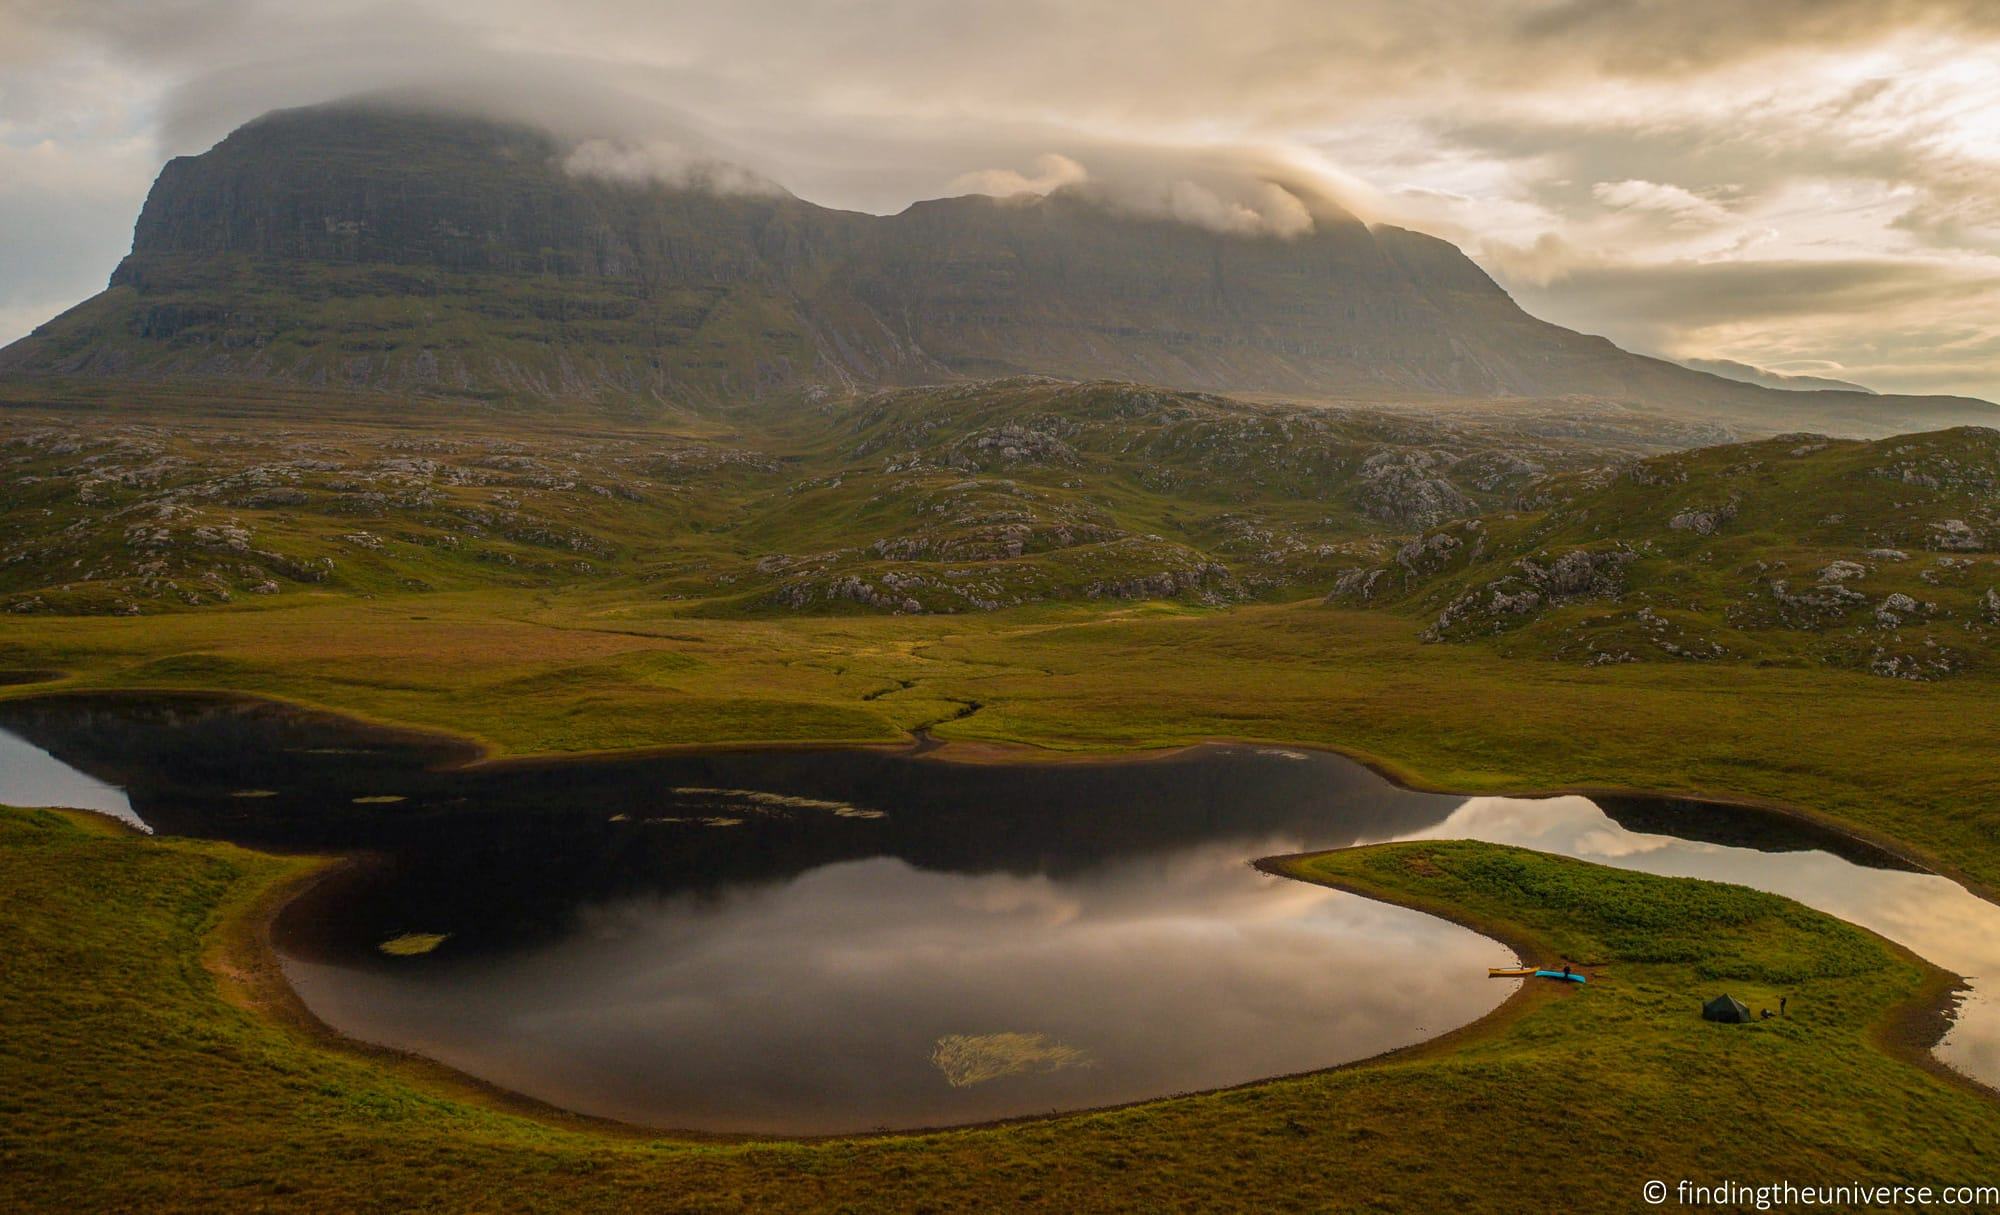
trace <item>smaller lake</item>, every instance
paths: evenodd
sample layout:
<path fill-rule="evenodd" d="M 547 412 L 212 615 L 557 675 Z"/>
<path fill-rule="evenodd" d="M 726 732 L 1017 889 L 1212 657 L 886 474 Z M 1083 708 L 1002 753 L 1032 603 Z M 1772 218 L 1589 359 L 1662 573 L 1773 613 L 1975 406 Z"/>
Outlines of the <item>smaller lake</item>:
<path fill-rule="evenodd" d="M 142 831 L 151 832 L 152 828 L 135 813 L 123 789 L 88 775 L 53 757 L 45 750 L 13 734 L 0 729 L 0 802 L 21 806 L 53 806 L 96 811 L 112 817 Z"/>
<path fill-rule="evenodd" d="M 414 1051 L 562 1107 L 657 1126 L 714 1131 L 810 1134 L 964 1123 L 1137 1100 L 1329 1066 L 1426 1039 L 1478 1018 L 1514 988 L 1483 973 L 1514 958 L 1503 946 L 1433 917 L 1255 871 L 1257 856 L 1391 840 L 1473 837 L 1659 873 L 1734 881 L 1783 893 L 1874 929 L 1963 974 L 1984 975 L 2000 957 L 2000 910 L 1951 884 L 1777 815 L 1662 799 L 1470 798 L 1403 791 L 1341 756 L 1277 748 L 1201 747 L 1162 759 L 1072 764 L 955 764 L 895 751 L 729 753 L 450 769 L 465 749 L 262 705 L 63 699 L 0 704 L 0 802 L 83 801 L 166 833 L 372 855 L 288 906 L 277 928 L 286 973 L 314 1013 L 349 1035 Z M 2000 1077 L 2000 1017 L 1977 991 L 1939 1052 L 1972 1075 Z"/>

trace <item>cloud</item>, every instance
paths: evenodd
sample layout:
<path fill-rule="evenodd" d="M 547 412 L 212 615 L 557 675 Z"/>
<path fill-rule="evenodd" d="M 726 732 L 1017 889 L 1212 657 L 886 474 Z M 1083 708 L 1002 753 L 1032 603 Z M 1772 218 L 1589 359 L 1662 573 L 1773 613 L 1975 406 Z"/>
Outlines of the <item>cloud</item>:
<path fill-rule="evenodd" d="M 1530 62 L 1541 64 L 1536 51 L 1572 55 L 1598 71 L 1614 74 L 1680 76 L 1692 68 L 1711 68 L 1800 47 L 1839 48 L 1872 42 L 1889 33 L 1992 33 L 2000 30 L 2000 15 L 1987 0 L 1759 0 L 1751 4 L 1727 0 L 1562 0 L 1558 3 L 1530 6 L 1502 4 L 1514 13 L 1513 26 Z"/>
<path fill-rule="evenodd" d="M 781 186 L 753 171 L 670 141 L 637 142 L 605 139 L 589 139 L 575 145 L 562 160 L 563 169 L 572 176 L 597 179 L 631 185 L 659 183 L 677 187 L 702 189 L 721 194 L 779 196 L 786 193 Z"/>
<path fill-rule="evenodd" d="M 1128 214 L 1179 222 L 1228 235 L 1294 238 L 1314 231 L 1318 214 L 1350 218 L 1366 193 L 1325 165 L 1270 149 L 1131 146 L 1095 148 L 1090 169 L 1080 159 L 1054 152 L 1039 154 L 1032 163 L 1032 175 L 1008 169 L 984 169 L 961 175 L 950 182 L 946 193 L 979 193 L 1002 197 L 1067 190 Z"/>
<path fill-rule="evenodd" d="M 1057 153 L 1043 153 L 1034 158 L 1029 175 L 1010 169 L 984 169 L 962 174 L 952 179 L 945 189 L 950 194 L 981 194 L 1004 198 L 1022 194 L 1045 195 L 1065 186 L 1081 183 L 1089 177 L 1085 168 L 1075 160 Z"/>
<path fill-rule="evenodd" d="M 1827 310 L 1856 315 L 1918 303 L 1939 303 L 1980 298 L 2000 286 L 2000 277 L 1971 276 L 1936 265 L 1886 260 L 1845 260 L 1837 261 L 1775 261 L 1640 263 L 1605 263 L 1575 266 L 1540 291 L 1565 297 L 1564 309 L 1610 312 L 1629 323 L 1667 325 L 1692 331 L 1750 320 L 1763 321 L 1813 315 Z"/>
<path fill-rule="evenodd" d="M 1711 225 L 1724 222 L 1729 218 L 1729 212 L 1721 206 L 1682 187 L 1637 179 L 1628 179 L 1616 182 L 1600 182 L 1592 187 L 1592 197 L 1610 209 L 1651 212 L 1664 216 L 1677 225 Z"/>
<path fill-rule="evenodd" d="M 1182 222 L 1232 235 L 1270 235 L 1289 238 L 1309 233 L 1314 227 L 1312 215 L 1297 197 L 1273 182 L 1250 183 L 1243 198 L 1227 198 L 1193 181 L 1182 179 L 1169 186 L 1166 213 Z"/>
<path fill-rule="evenodd" d="M 21 334 L 100 288 L 129 243 L 132 226 L 156 167 L 149 143 L 142 140 L 110 139 L 89 154 L 68 142 L 47 139 L 23 146 L 0 141 L 0 342 Z"/>
<path fill-rule="evenodd" d="M 2000 266 L 1979 271 L 1938 262 L 1879 260 L 1773 261 L 1650 264 L 1606 262 L 1572 265 L 1544 286 L 1501 277 L 1530 310 L 1562 324 L 1609 337 L 1623 345 L 1684 360 L 1720 359 L 1769 368 L 1822 369 L 1882 391 L 1963 393 L 1993 380 L 1994 360 L 2000 359 Z"/>
<path fill-rule="evenodd" d="M 1742 382 L 1782 389 L 1810 391 L 1823 389 L 1873 391 L 1863 386 L 1822 373 L 1838 373 L 1842 368 L 1809 361 L 1806 367 L 1778 368 L 1764 368 L 1728 359 L 1690 357 L 1680 360 L 1688 367 Z"/>
<path fill-rule="evenodd" d="M 1535 309 L 1656 350 L 1780 366 L 1794 353 L 1939 384 L 2000 396 L 2000 368 L 1981 317 L 1949 312 L 1986 303 L 1961 285 L 1993 277 L 2000 262 L 2000 4 L 1982 0 L 1352 0 L 1156 0 L 1138 22 L 1124 0 L 672 0 L 314 0 L 0 0 L 0 156 L 50 145 L 32 183 L 0 192 L 0 311 L 95 289 L 112 267 L 157 161 L 200 149 L 259 112 L 367 91 L 420 89 L 441 102 L 544 125 L 578 149 L 572 170 L 596 178 L 704 179 L 723 189 L 784 187 L 824 204 L 886 213 L 939 193 L 1085 190 L 1111 204 L 1230 232 L 1293 235 L 1352 214 L 1438 233 L 1461 244 Z M 1683 285 L 1711 263 L 1739 263 L 1744 286 L 1790 276 L 1802 293 L 1789 301 L 1758 291 L 1729 317 Z M 1660 283 L 1660 297 L 1618 283 Z"/>

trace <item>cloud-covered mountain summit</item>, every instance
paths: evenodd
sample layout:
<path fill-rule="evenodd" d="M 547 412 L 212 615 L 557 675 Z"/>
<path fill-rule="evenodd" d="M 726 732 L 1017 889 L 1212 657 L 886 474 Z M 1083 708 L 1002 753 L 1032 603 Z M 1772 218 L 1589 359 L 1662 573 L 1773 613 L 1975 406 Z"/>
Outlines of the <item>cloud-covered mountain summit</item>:
<path fill-rule="evenodd" d="M 804 388 L 903 384 L 1019 373 L 1144 381 L 1178 387 L 1330 397 L 1596 397 L 1700 413 L 1755 412 L 1771 393 L 1644 357 L 1530 317 L 1452 244 L 1400 228 L 1368 225 L 1324 198 L 1300 202 L 1278 182 L 1261 183 L 1299 207 L 1283 226 L 1205 222 L 1202 211 L 1136 207 L 1075 185 L 1006 199 L 975 195 L 921 202 L 891 217 L 827 209 L 717 160 L 660 149 L 582 145 L 524 126 L 380 103 L 275 112 L 241 128 L 205 154 L 172 160 L 159 176 L 109 288 L 0 354 L 0 370 L 82 376 L 273 380 L 454 398 L 642 403 L 705 410 Z"/>

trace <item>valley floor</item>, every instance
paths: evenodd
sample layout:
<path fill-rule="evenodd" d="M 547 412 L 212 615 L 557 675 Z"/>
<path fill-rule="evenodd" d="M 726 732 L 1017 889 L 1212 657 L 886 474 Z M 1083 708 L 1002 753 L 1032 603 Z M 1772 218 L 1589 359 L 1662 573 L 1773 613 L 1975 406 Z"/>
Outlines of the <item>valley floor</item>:
<path fill-rule="evenodd" d="M 1951 979 L 1861 930 L 1768 896 L 1472 844 L 1395 845 L 1294 861 L 1293 874 L 1447 914 L 1541 954 L 1601 962 L 1600 980 L 1577 992 L 1533 989 L 1472 1028 L 1404 1054 L 1342 1070 L 1095 1114 L 930 1135 L 791 1143 L 696 1143 L 531 1113 L 423 1063 L 357 1051 L 303 1025 L 256 939 L 263 914 L 316 863 L 216 844 L 126 837 L 80 815 L 0 812 L 0 953 L 10 960 L 0 995 L 0 1194 L 16 1209 L 585 1210 L 1197 1209 L 1512 1210 L 1551 1192 L 1573 1209 L 1632 1210 L 1645 1180 L 1976 1182 L 2000 1177 L 2000 1124 L 1989 1095 L 1928 1065 L 1917 1043 Z M 629 594 L 491 591 L 368 599 L 330 595 L 142 619 L 19 616 L 0 639 L 1 696 L 112 688 L 220 690 L 277 698 L 477 739 L 493 757 L 726 744 L 896 742 L 921 729 L 953 742 L 1040 748 L 1052 756 L 1236 737 L 1339 747 L 1417 783 L 1467 791 L 1635 788 L 1784 803 L 1881 841 L 1988 892 L 2000 886 L 2000 779 L 1989 761 L 2000 701 L 1979 675 L 1929 684 L 1748 664 L 1576 666 L 1419 642 L 1407 618 L 1305 604 L 1210 610 L 1171 604 L 1044 608 L 976 616 L 701 620 Z M 1714 1027 L 1696 1017 L 1697 1000 L 1724 986 L 1753 1002 L 1787 993 L 1797 1014 L 1782 1024 Z"/>
<path fill-rule="evenodd" d="M 0 686 L 0 697 L 89 689 L 217 690 L 260 695 L 475 739 L 495 756 L 769 743 L 891 743 L 924 729 L 948 740 L 1019 745 L 1059 753 L 1154 748 L 1224 738 L 1325 746 L 1356 755 L 1415 785 L 1469 793 L 1634 790 L 1777 803 L 1845 827 L 1989 894 L 2000 887 L 2000 770 L 1991 765 L 1990 740 L 2000 736 L 2000 698 L 1983 675 L 1919 684 L 1841 671 L 1742 663 L 1582 665 L 1497 655 L 1477 646 L 1423 645 L 1405 617 L 1300 603 L 1206 611 L 1163 602 L 1123 607 L 1055 607 L 971 616 L 705 619 L 635 596 L 497 590 L 375 599 L 303 594 L 264 606 L 136 618 L 16 617 L 0 640 L 0 669 L 55 677 Z"/>

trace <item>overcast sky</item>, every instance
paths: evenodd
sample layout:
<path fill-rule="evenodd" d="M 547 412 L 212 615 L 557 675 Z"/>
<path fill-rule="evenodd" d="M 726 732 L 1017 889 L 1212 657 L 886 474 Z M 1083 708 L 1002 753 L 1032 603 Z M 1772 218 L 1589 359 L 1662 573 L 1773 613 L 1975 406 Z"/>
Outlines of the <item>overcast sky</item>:
<path fill-rule="evenodd" d="M 0 340 L 10 339 L 103 286 L 161 160 L 201 149 L 258 112 L 367 90 L 425 84 L 626 144 L 702 142 L 815 202 L 881 212 L 950 191 L 1046 188 L 1080 179 L 1174 190 L 1182 166 L 1281 166 L 1287 177 L 1315 177 L 1366 217 L 1454 239 L 1537 314 L 1653 354 L 1730 358 L 1777 370 L 1851 378 L 1884 390 L 1965 392 L 2000 400 L 2000 3 L 1993 0 L 1088 0 L 476 0 L 0 0 Z M 1245 194 L 1251 214 L 1281 231 L 1291 220 Z"/>

